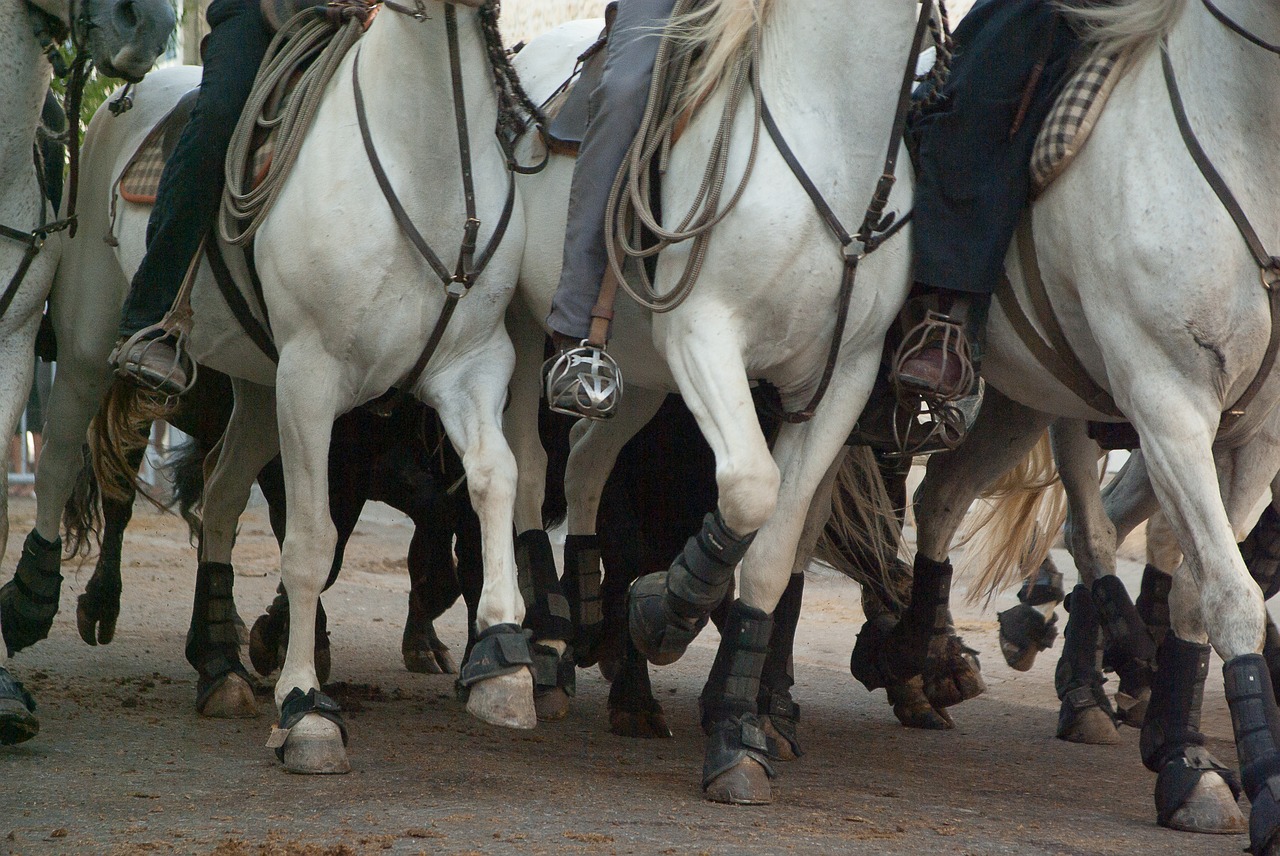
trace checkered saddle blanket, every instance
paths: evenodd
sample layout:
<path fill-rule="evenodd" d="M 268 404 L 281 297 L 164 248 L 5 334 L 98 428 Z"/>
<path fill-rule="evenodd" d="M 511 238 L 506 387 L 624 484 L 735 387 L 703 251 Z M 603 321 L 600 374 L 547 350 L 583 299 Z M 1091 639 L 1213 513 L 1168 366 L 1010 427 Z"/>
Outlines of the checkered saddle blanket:
<path fill-rule="evenodd" d="M 1032 191 L 1038 195 L 1063 173 L 1083 148 L 1103 111 L 1111 93 L 1130 65 L 1128 54 L 1090 59 L 1070 80 L 1054 105 L 1037 139 L 1031 160 Z"/>
<path fill-rule="evenodd" d="M 132 203 L 149 205 L 154 203 L 163 169 L 191 115 L 199 90 L 198 86 L 184 95 L 169 113 L 156 124 L 130 159 L 117 181 L 117 190 L 121 198 Z M 266 176 L 274 151 L 274 134 L 262 136 L 254 153 L 253 165 L 254 187 Z"/>

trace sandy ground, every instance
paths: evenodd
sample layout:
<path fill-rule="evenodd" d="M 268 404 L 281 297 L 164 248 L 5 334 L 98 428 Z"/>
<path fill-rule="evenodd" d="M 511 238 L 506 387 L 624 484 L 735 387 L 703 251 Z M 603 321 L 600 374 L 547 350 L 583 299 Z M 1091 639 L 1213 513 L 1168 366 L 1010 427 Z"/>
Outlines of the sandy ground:
<path fill-rule="evenodd" d="M 1125 729 L 1121 746 L 1084 747 L 1053 740 L 1058 705 L 1052 689 L 1053 652 L 1026 674 L 1007 669 L 997 650 L 994 610 L 960 609 L 960 631 L 981 653 L 989 692 L 953 711 L 958 728 L 941 734 L 900 728 L 881 693 L 869 694 L 848 676 L 848 655 L 862 617 L 856 587 L 824 568 L 810 572 L 795 656 L 806 758 L 782 767 L 773 806 L 736 809 L 705 803 L 697 789 L 702 751 L 695 704 L 717 640 L 710 628 L 680 663 L 655 672 L 654 685 L 676 736 L 670 741 L 632 741 L 607 734 L 607 686 L 596 671 L 580 673 L 577 705 L 567 720 L 522 733 L 499 730 L 470 718 L 452 696 L 452 677 L 412 675 L 401 667 L 399 644 L 408 587 L 403 567 L 409 524 L 380 505 L 370 509 L 352 541 L 343 578 L 326 598 L 334 649 L 333 680 L 358 685 L 342 694 L 351 734 L 352 774 L 333 778 L 288 776 L 264 746 L 273 717 L 268 696 L 257 719 L 233 722 L 202 719 L 193 710 L 194 680 L 182 654 L 195 558 L 178 520 L 139 508 L 126 542 L 124 603 L 117 638 L 109 647 L 87 648 L 74 630 L 74 604 L 91 571 L 67 567 L 62 606 L 50 638 L 9 663 L 39 699 L 42 733 L 23 746 L 0 749 L 0 854 L 105 853 L 327 854 L 398 853 L 548 853 L 727 854 L 750 853 L 984 854 L 1239 854 L 1244 836 L 1191 836 L 1157 828 L 1151 798 L 1154 779 L 1139 763 L 1136 731 Z M 237 601 L 250 622 L 271 599 L 279 561 L 260 508 L 245 516 L 238 551 Z M 1204 727 L 1213 753 L 1235 762 L 1217 661 L 1206 694 Z M 34 501 L 18 498 L 11 507 L 13 532 L 2 574 L 7 579 L 34 514 Z M 444 640 L 461 650 L 465 616 L 458 605 L 438 625 Z M 1128 560 L 1124 575 L 1134 592 L 1141 566 Z"/>

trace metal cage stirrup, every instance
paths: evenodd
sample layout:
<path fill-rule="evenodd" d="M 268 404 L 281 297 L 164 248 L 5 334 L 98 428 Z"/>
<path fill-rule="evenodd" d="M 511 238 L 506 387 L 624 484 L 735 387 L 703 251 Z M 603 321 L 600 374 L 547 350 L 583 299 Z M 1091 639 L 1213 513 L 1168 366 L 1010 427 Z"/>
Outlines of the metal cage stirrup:
<path fill-rule="evenodd" d="M 578 346 L 566 350 L 549 360 L 544 367 L 546 400 L 552 412 L 598 420 L 611 418 L 616 414 L 623 392 L 622 375 L 616 362 L 603 346 L 595 345 L 584 339 Z"/>

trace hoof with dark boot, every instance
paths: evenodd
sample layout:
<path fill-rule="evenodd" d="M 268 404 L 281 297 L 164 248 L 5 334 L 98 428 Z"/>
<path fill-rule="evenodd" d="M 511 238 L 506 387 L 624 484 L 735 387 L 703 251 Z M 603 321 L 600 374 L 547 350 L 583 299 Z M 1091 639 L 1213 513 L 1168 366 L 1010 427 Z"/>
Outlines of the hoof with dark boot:
<path fill-rule="evenodd" d="M 1224 664 L 1224 690 L 1231 714 L 1244 791 L 1251 803 L 1249 822 L 1250 841 L 1249 852 L 1256 856 L 1280 853 L 1280 729 L 1280 712 L 1277 708 L 1270 676 L 1264 657 L 1257 654 L 1247 654 L 1233 658 Z"/>
<path fill-rule="evenodd" d="M 539 721 L 557 721 L 566 717 L 570 709 L 570 700 L 576 693 L 576 669 L 572 649 L 566 649 L 562 655 L 553 647 L 534 643 L 532 647 L 535 710 Z"/>
<path fill-rule="evenodd" d="M 1039 610 L 1028 604 L 1020 603 L 997 614 L 999 629 L 999 641 L 1002 655 L 1009 666 L 1018 671 L 1028 671 L 1033 665 L 1038 654 L 1051 648 L 1058 634 L 1056 613 L 1047 617 Z"/>
<path fill-rule="evenodd" d="M 957 636 L 952 635 L 943 637 L 934 637 L 930 644 L 930 656 L 927 661 L 923 675 L 923 689 L 931 704 L 936 708 L 946 708 L 976 697 L 986 691 L 986 685 L 981 673 L 976 650 L 965 646 L 962 639 Z"/>
<path fill-rule="evenodd" d="M 1104 667 L 1115 672 L 1120 679 L 1116 697 L 1116 704 L 1119 722 L 1141 728 L 1149 702 L 1157 648 L 1140 614 L 1130 599 L 1127 590 L 1117 576 L 1105 575 L 1095 580 L 1091 591 L 1097 608 L 1105 645 L 1103 660 Z"/>
<path fill-rule="evenodd" d="M 61 540 L 47 542 L 33 530 L 26 538 L 13 579 L 0 587 L 0 628 L 9 656 L 46 638 L 58 609 L 62 579 L 60 568 Z"/>
<path fill-rule="evenodd" d="M 1089 587 L 1078 584 L 1066 600 L 1069 618 L 1064 635 L 1063 651 L 1055 672 L 1055 688 L 1062 703 L 1056 737 L 1069 742 L 1106 745 L 1118 743 L 1120 739 L 1111 705 L 1103 687 L 1105 680 L 1100 670 L 1098 661 L 1099 617 Z"/>
<path fill-rule="evenodd" d="M 567 602 L 573 628 L 572 642 L 578 666 L 585 668 L 595 664 L 604 629 L 602 593 L 602 568 L 598 535 L 567 535 L 563 550 L 564 574 L 560 581 L 560 588 Z"/>
<path fill-rule="evenodd" d="M 0 667 L 0 745 L 12 745 L 30 740 L 39 732 L 39 722 L 35 715 L 36 704 L 31 694 L 2 667 Z"/>
<path fill-rule="evenodd" d="M 345 750 L 348 741 L 348 733 L 337 703 L 319 690 L 313 689 L 305 693 L 295 686 L 281 704 L 280 719 L 268 743 L 288 772 L 303 774 L 343 774 L 351 771 Z"/>
<path fill-rule="evenodd" d="M 520 729 L 532 729 L 537 722 L 531 675 L 533 659 L 526 633 L 512 623 L 492 626 L 481 632 L 460 674 L 458 684 L 468 691 L 466 706 L 468 711 L 478 718 L 498 726 Z"/>

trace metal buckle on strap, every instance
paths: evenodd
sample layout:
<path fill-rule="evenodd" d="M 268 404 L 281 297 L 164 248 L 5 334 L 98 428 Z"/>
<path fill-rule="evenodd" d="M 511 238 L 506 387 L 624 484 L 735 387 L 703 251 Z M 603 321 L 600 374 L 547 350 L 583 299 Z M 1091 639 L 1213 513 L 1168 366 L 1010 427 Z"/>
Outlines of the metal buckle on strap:
<path fill-rule="evenodd" d="M 1280 257 L 1272 256 L 1268 266 L 1260 268 L 1260 279 L 1263 287 L 1268 291 L 1274 291 L 1280 282 Z"/>

